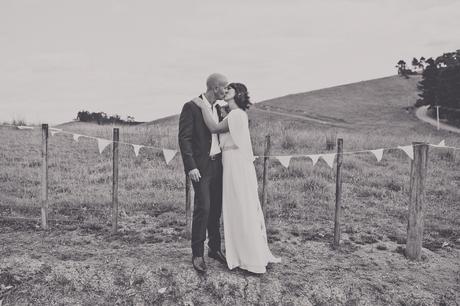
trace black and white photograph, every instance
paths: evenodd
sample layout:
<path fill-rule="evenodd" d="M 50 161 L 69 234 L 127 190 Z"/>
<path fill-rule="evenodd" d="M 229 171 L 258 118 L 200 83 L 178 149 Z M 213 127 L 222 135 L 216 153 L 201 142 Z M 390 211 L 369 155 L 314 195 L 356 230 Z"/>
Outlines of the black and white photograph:
<path fill-rule="evenodd" d="M 460 0 L 233 0 L 151 0 L 0 0 L 0 305 L 288 305 L 399 306 L 460 305 Z"/>

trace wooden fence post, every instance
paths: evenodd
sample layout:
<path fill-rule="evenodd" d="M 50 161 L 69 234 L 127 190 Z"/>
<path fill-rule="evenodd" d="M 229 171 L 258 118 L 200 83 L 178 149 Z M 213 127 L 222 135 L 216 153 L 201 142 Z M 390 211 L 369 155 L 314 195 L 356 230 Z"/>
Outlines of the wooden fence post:
<path fill-rule="evenodd" d="M 42 124 L 42 165 L 41 188 L 41 225 L 44 230 L 48 229 L 48 124 Z"/>
<path fill-rule="evenodd" d="M 334 150 L 337 139 L 337 131 L 335 130 L 331 130 L 333 131 L 328 131 L 326 134 L 326 149 L 327 151 Z"/>
<path fill-rule="evenodd" d="M 421 253 L 423 234 L 423 204 L 425 195 L 424 190 L 427 171 L 428 151 L 428 144 L 421 142 L 413 142 L 414 158 L 411 162 L 410 183 L 410 189 L 408 213 L 407 240 L 405 253 L 407 257 L 412 260 L 421 260 Z"/>
<path fill-rule="evenodd" d="M 343 158 L 343 139 L 339 138 L 337 142 L 337 162 L 336 185 L 336 198 L 335 209 L 334 232 L 334 239 L 333 248 L 336 249 L 340 246 L 340 225 L 341 205 L 342 183 L 342 173 L 341 169 Z"/>
<path fill-rule="evenodd" d="M 271 146 L 270 135 L 266 135 L 266 141 L 264 151 L 264 155 L 263 176 L 262 195 L 262 199 L 261 203 L 262 209 L 265 219 L 267 219 L 266 211 L 267 209 L 266 208 L 268 200 L 268 176 L 269 158 Z"/>
<path fill-rule="evenodd" d="M 440 124 L 439 120 L 440 122 L 439 111 L 439 107 L 441 106 L 437 105 L 435 106 L 437 111 L 436 114 L 437 112 L 437 130 L 441 129 L 440 128 Z"/>
<path fill-rule="evenodd" d="M 118 220 L 118 160 L 119 152 L 118 148 L 119 134 L 119 128 L 113 128 L 113 171 L 112 206 L 112 234 L 116 234 L 117 230 Z"/>
<path fill-rule="evenodd" d="M 192 216 L 192 212 L 191 212 L 193 197 L 192 191 L 193 189 L 191 179 L 187 174 L 186 177 L 186 238 L 189 239 L 191 238 L 191 234 Z"/>

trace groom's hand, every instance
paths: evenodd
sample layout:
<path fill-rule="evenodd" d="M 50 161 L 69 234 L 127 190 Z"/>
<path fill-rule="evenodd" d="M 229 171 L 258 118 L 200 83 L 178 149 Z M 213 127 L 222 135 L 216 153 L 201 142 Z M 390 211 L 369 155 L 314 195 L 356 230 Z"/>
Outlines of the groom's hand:
<path fill-rule="evenodd" d="M 199 181 L 201 177 L 201 175 L 198 169 L 195 168 L 195 169 L 190 170 L 189 173 L 189 177 L 190 177 L 192 181 L 196 182 L 200 182 Z"/>

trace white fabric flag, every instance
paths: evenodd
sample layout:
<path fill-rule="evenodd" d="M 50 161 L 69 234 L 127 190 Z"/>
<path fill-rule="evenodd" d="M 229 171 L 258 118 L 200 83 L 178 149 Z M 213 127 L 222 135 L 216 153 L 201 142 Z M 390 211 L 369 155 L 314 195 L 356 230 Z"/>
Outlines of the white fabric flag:
<path fill-rule="evenodd" d="M 132 145 L 134 149 L 135 154 L 136 158 L 139 154 L 140 149 L 144 146 L 140 145 L 133 145 L 135 144 Z"/>
<path fill-rule="evenodd" d="M 293 156 L 276 156 L 276 157 L 285 168 L 288 168 L 289 166 L 290 161 L 292 157 Z"/>
<path fill-rule="evenodd" d="M 413 146 L 411 145 L 407 145 L 409 146 L 398 146 L 398 148 L 402 150 L 413 160 L 414 156 L 413 158 Z"/>
<path fill-rule="evenodd" d="M 437 147 L 442 147 L 440 148 L 445 147 L 446 147 L 445 140 L 442 140 L 439 144 L 435 145 L 432 144 L 432 146 Z"/>
<path fill-rule="evenodd" d="M 73 134 L 73 139 L 78 142 L 78 140 L 82 135 L 77 134 Z"/>
<path fill-rule="evenodd" d="M 316 155 L 305 155 L 312 160 L 313 164 L 314 167 L 317 162 L 320 156 L 319 154 L 314 154 Z"/>
<path fill-rule="evenodd" d="M 97 138 L 98 144 L 98 146 L 100 154 L 102 154 L 103 151 L 108 145 L 112 143 L 112 141 L 110 140 L 103 139 Z"/>
<path fill-rule="evenodd" d="M 163 153 L 167 166 L 172 159 L 173 159 L 177 152 L 176 150 L 163 149 Z"/>
<path fill-rule="evenodd" d="M 374 154 L 378 162 L 380 162 L 382 158 L 383 154 L 383 149 L 377 149 L 375 150 L 370 150 L 370 152 Z"/>
<path fill-rule="evenodd" d="M 165 287 L 160 289 L 159 288 L 158 293 L 163 294 L 166 292 L 167 288 L 168 287 Z"/>
<path fill-rule="evenodd" d="M 321 155 L 321 158 L 327 163 L 330 168 L 333 168 L 333 165 L 335 157 L 336 154 L 334 153 L 330 153 L 332 154 L 325 154 Z"/>
<path fill-rule="evenodd" d="M 34 127 L 30 126 L 17 126 L 17 128 L 22 130 L 27 129 L 34 129 Z"/>
<path fill-rule="evenodd" d="M 54 136 L 55 134 L 61 132 L 57 130 L 50 130 L 51 135 Z"/>

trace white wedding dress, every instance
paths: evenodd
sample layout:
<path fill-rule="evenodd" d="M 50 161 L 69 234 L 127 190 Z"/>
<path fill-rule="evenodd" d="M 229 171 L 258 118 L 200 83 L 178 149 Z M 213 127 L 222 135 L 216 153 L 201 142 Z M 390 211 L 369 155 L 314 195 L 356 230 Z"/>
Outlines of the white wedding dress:
<path fill-rule="evenodd" d="M 254 273 L 265 273 L 267 263 L 272 262 L 280 262 L 281 258 L 275 258 L 269 250 L 266 233 L 265 223 L 258 195 L 257 178 L 253 161 L 254 159 L 248 124 L 248 118 L 246 112 L 240 109 L 235 109 L 228 114 L 227 118 L 230 132 L 220 135 L 220 144 L 222 148 L 223 178 L 223 216 L 226 257 L 229 270 L 238 267 Z"/>

